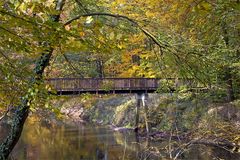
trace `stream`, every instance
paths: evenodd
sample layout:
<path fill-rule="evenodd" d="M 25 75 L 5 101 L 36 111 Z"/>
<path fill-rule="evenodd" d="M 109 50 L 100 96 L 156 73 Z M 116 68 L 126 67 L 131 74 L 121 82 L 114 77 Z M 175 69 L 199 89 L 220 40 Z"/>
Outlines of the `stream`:
<path fill-rule="evenodd" d="M 147 160 L 168 159 L 170 155 L 165 152 L 159 153 L 159 148 L 163 148 L 166 142 L 148 142 L 144 139 L 140 139 L 141 143 L 136 141 L 136 137 L 133 131 L 127 131 L 121 132 L 112 130 L 108 127 L 88 125 L 78 124 L 73 124 L 75 123 L 68 124 L 56 122 L 40 121 L 28 119 L 26 123 L 21 137 L 18 143 L 14 149 L 9 159 L 12 160 Z M 188 160 L 205 160 L 220 159 L 237 160 L 239 157 L 223 150 L 202 146 L 193 146 L 191 150 L 186 151 L 179 159 Z M 10 126 L 5 125 L 0 128 L 0 138 L 7 134 L 8 128 Z M 158 153 L 156 157 L 155 153 Z"/>

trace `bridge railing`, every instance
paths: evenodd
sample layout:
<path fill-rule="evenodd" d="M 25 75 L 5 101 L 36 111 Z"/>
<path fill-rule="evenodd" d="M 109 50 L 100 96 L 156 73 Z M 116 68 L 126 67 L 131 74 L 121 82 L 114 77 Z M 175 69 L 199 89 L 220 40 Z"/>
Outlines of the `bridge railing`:
<path fill-rule="evenodd" d="M 155 90 L 159 87 L 160 81 L 160 79 L 150 78 L 54 78 L 52 79 L 48 79 L 47 82 L 48 84 L 58 91 L 87 91 L 114 90 L 144 90 L 155 89 Z"/>

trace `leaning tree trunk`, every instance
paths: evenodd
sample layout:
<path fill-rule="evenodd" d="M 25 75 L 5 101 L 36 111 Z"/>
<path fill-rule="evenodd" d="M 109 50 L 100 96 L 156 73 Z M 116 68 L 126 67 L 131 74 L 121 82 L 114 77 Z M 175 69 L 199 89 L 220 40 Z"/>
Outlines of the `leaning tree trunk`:
<path fill-rule="evenodd" d="M 28 97 L 32 97 L 27 94 L 28 95 L 23 96 L 21 100 L 21 103 L 17 108 L 14 114 L 13 120 L 12 122 L 11 129 L 7 137 L 0 146 L 0 160 L 6 160 L 16 144 L 17 144 L 22 132 L 24 124 L 28 116 L 31 102 L 31 98 L 26 98 Z M 34 87 L 34 85 L 39 85 L 39 83 L 42 79 L 42 76 L 46 67 L 48 66 L 51 56 L 52 56 L 53 48 L 48 46 L 46 46 L 47 49 L 36 62 L 34 70 L 35 76 L 31 81 L 31 83 L 30 87 Z M 56 10 L 61 11 L 64 3 L 64 0 L 57 0 Z M 53 22 L 58 22 L 60 17 L 60 13 L 59 15 L 52 15 L 51 17 Z"/>
<path fill-rule="evenodd" d="M 9 155 L 18 141 L 21 135 L 22 130 L 26 119 L 27 119 L 29 111 L 30 104 L 31 102 L 31 98 L 25 98 L 27 97 L 31 97 L 27 95 L 22 98 L 21 103 L 17 108 L 14 114 L 11 129 L 8 136 L 0 146 L 0 160 L 6 160 Z M 52 53 L 53 49 L 49 49 L 48 53 L 43 54 L 40 58 L 36 63 L 35 71 L 36 75 L 36 77 L 34 77 L 31 83 L 32 83 L 31 87 L 32 86 L 35 84 L 38 84 L 38 82 L 42 77 L 44 70 L 48 64 Z"/>

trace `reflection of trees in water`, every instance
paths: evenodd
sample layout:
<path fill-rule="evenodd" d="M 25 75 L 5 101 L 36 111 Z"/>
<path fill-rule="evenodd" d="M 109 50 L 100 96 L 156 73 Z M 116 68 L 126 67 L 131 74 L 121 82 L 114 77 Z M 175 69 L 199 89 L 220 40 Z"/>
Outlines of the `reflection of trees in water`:
<path fill-rule="evenodd" d="M 167 149 L 169 144 L 170 143 L 166 140 L 159 141 L 157 142 L 149 141 L 149 139 L 145 138 L 140 138 L 136 136 L 136 141 L 132 142 L 134 143 L 129 142 L 125 143 L 126 138 L 123 136 L 125 135 L 118 132 L 115 132 L 114 135 L 117 143 L 127 148 L 127 150 L 131 150 L 135 152 L 136 156 L 132 159 L 152 159 L 150 160 L 165 158 L 169 158 L 169 153 Z M 181 154 L 178 158 L 183 160 L 186 159 L 186 160 L 190 159 L 207 160 L 218 159 L 239 160 L 240 154 L 234 154 L 229 151 L 228 150 L 214 147 L 211 147 L 203 145 L 192 145 Z M 171 153 L 174 158 L 179 151 L 180 150 L 176 150 Z M 128 137 L 127 140 L 129 141 Z"/>
<path fill-rule="evenodd" d="M 53 159 L 72 159 L 91 160 L 93 159 L 100 160 L 121 159 L 123 151 L 122 146 L 117 144 L 113 136 L 114 134 L 105 128 L 92 128 L 81 126 L 77 130 L 76 126 L 72 127 L 70 126 L 58 125 L 53 123 L 49 124 L 44 122 L 40 122 L 36 121 L 32 122 L 30 120 L 26 123 L 21 139 L 14 150 L 12 156 L 19 160 L 46 159 L 50 160 Z"/>
<path fill-rule="evenodd" d="M 50 160 L 61 159 L 100 160 L 123 159 L 128 160 L 148 158 L 149 159 L 154 159 L 151 148 L 155 147 L 159 149 L 160 147 L 164 148 L 164 142 L 157 142 L 156 144 L 140 139 L 140 143 L 136 143 L 135 137 L 132 132 L 123 134 L 118 132 L 113 132 L 105 128 L 78 126 L 79 128 L 69 126 L 59 125 L 52 123 L 42 123 L 28 121 L 25 126 L 22 137 L 15 149 L 12 155 L 15 159 L 22 160 L 31 160 L 46 159 Z M 217 157 L 224 159 L 237 159 L 236 156 L 227 153 L 222 150 L 217 150 L 205 147 L 195 146 L 190 150 L 183 153 L 181 159 L 197 159 L 201 160 L 210 159 Z M 5 133 L 1 131 L 8 131 L 1 128 L 0 136 Z M 166 151 L 162 150 L 162 156 L 166 155 Z"/>
<path fill-rule="evenodd" d="M 23 159 L 28 160 L 37 160 L 37 156 L 38 158 L 40 154 L 40 148 L 37 146 L 29 144 L 25 144 L 24 146 Z"/>
<path fill-rule="evenodd" d="M 235 160 L 239 160 L 240 158 L 240 153 L 236 153 L 234 154 L 230 151 L 228 151 L 224 149 L 214 147 L 212 150 L 212 156 L 216 158 L 217 159 L 222 159 Z"/>
<path fill-rule="evenodd" d="M 96 148 L 96 154 L 97 160 L 107 160 L 108 159 L 107 154 L 107 150 L 104 151 L 97 147 Z"/>

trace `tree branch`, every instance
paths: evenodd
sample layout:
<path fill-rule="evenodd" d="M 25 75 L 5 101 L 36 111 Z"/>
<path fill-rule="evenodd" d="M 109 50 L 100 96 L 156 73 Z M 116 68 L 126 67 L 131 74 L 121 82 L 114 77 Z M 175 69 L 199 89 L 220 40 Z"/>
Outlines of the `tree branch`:
<path fill-rule="evenodd" d="M 81 78 L 85 78 L 84 77 L 74 66 L 65 54 L 64 53 L 62 54 L 64 58 L 69 65 L 75 72 L 81 76 Z"/>
<path fill-rule="evenodd" d="M 0 160 L 4 160 L 7 159 L 10 153 L 13 149 L 14 147 L 17 143 L 21 135 L 23 128 L 25 122 L 28 116 L 29 112 L 30 104 L 32 100 L 32 96 L 28 93 L 26 95 L 21 97 L 21 102 L 19 106 L 18 106 L 16 110 L 13 118 L 13 122 L 11 125 L 11 129 L 6 139 L 0 145 Z M 41 82 L 42 78 L 42 74 L 43 74 L 45 69 L 49 63 L 51 57 L 54 49 L 48 43 L 47 48 L 47 50 L 41 56 L 37 61 L 34 69 L 35 77 L 32 77 L 32 79 L 30 82 L 31 85 L 30 88 L 34 88 L 35 85 L 39 85 L 39 79 Z M 63 0 L 58 0 L 56 6 L 56 10 L 61 10 L 63 6 L 65 1 Z M 59 14 L 51 16 L 53 22 L 59 22 L 60 14 L 59 12 Z"/>
<path fill-rule="evenodd" d="M 1 122 L 3 118 L 7 115 L 10 110 L 10 108 L 8 107 L 4 114 L 0 117 L 0 120 Z"/>
<path fill-rule="evenodd" d="M 14 32 L 7 29 L 1 26 L 0 25 L 0 29 L 5 31 L 14 36 L 24 41 L 25 43 L 26 41 L 29 45 L 29 42 L 25 39 L 23 39 L 25 38 L 15 33 Z"/>
<path fill-rule="evenodd" d="M 134 20 L 126 16 L 117 14 L 105 13 L 89 13 L 85 14 L 79 15 L 71 19 L 64 23 L 64 26 L 68 25 L 74 21 L 82 17 L 95 16 L 105 16 L 112 17 L 120 19 L 122 19 L 126 20 L 130 22 L 138 28 L 148 37 L 158 46 L 161 48 L 165 48 L 165 45 L 162 45 L 157 39 L 157 38 L 148 31 L 142 27 Z"/>
<path fill-rule="evenodd" d="M 64 23 L 64 27 L 65 26 L 82 17 L 95 16 L 107 16 L 117 18 L 121 18 L 129 21 L 136 25 L 138 25 L 138 23 L 126 16 L 117 14 L 106 13 L 102 13 L 98 12 L 100 13 L 88 13 L 80 15 L 77 16 L 71 19 Z"/>
<path fill-rule="evenodd" d="M 6 106 L 8 106 L 6 111 L 3 112 L 5 112 L 0 118 L 0 122 L 9 112 L 10 111 L 13 109 L 12 102 L 13 104 L 13 99 L 12 99 L 10 104 L 8 105 Z"/>

